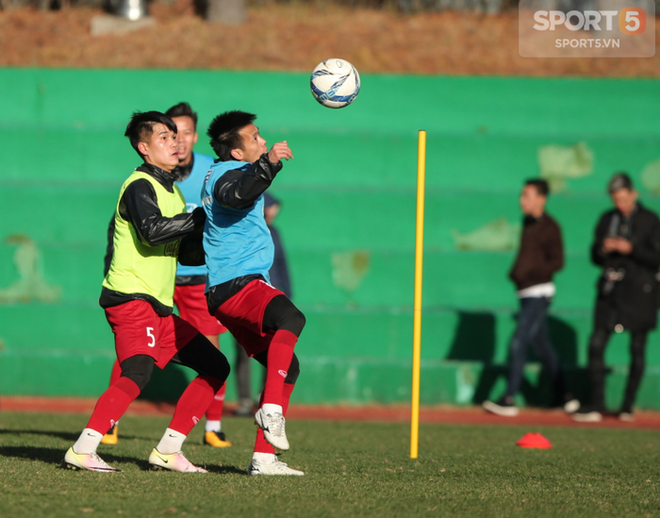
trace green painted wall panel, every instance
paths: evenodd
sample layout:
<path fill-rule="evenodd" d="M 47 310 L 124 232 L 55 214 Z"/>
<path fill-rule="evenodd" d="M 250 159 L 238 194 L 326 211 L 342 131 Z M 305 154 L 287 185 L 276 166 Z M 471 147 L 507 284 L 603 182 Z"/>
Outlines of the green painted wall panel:
<path fill-rule="evenodd" d="M 0 94 L 4 108 L 0 124 L 0 137 L 10 151 L 0 175 L 0 296 L 21 278 L 13 262 L 18 246 L 3 240 L 20 232 L 34 240 L 40 253 L 38 269 L 46 283 L 62 287 L 59 303 L 0 304 L 0 393 L 95 395 L 105 387 L 113 355 L 111 333 L 97 304 L 107 224 L 122 180 L 140 162 L 122 134 L 131 111 L 165 108 L 186 99 L 199 111 L 201 134 L 213 115 L 226 109 L 240 108 L 257 112 L 262 133 L 270 142 L 287 138 L 296 156 L 275 180 L 273 191 L 284 203 L 278 223 L 290 257 L 296 300 L 309 319 L 298 349 L 304 372 L 294 401 L 331 402 L 405 401 L 409 400 L 416 173 L 416 131 L 428 130 L 422 402 L 468 404 L 501 389 L 508 342 L 515 327 L 516 297 L 506 276 L 515 252 L 456 252 L 452 232 L 469 233 L 498 218 L 519 223 L 518 194 L 523 179 L 539 174 L 538 151 L 541 146 L 584 143 L 595 153 L 592 175 L 567 181 L 567 191 L 551 196 L 550 211 L 562 224 L 568 256 L 566 269 L 557 276 L 558 294 L 553 304 L 552 333 L 564 362 L 581 387 L 597 270 L 588 263 L 588 247 L 598 214 L 610 206 L 603 187 L 612 171 L 625 168 L 638 180 L 645 165 L 660 158 L 660 81 L 624 80 L 364 76 L 361 97 L 348 110 L 326 110 L 312 101 L 306 74 L 248 72 L 1 69 Z M 608 398 L 615 405 L 628 361 L 627 336 L 615 336 L 606 356 L 613 369 Z M 653 333 L 640 405 L 658 408 L 659 336 Z M 189 375 L 174 369 L 175 388 L 167 389 L 167 378 L 157 379 L 149 397 L 174 397 Z M 641 188 L 644 201 L 660 210 L 660 201 Z M 520 396 L 532 403 L 542 401 L 541 391 Z M 531 363 L 528 373 L 532 385 L 537 381 L 538 367 Z M 197 150 L 211 153 L 203 135 Z M 229 400 L 236 395 L 230 381 Z"/>

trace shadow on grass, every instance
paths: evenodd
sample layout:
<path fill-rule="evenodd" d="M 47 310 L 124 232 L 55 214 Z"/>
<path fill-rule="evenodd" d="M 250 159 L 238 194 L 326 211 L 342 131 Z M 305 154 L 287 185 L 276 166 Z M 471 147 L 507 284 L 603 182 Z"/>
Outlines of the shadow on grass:
<path fill-rule="evenodd" d="M 69 442 L 77 440 L 80 434 L 81 433 L 62 432 L 56 431 L 34 430 L 8 429 L 0 429 L 0 435 L 7 434 L 23 434 L 44 435 L 53 437 L 63 439 Z"/>
<path fill-rule="evenodd" d="M 56 431 L 36 430 L 14 429 L 0 429 L 0 435 L 7 434 L 27 434 L 49 436 L 62 439 L 68 442 L 75 442 L 78 438 L 81 432 L 64 432 Z M 130 441 L 138 440 L 153 441 L 155 438 L 151 436 L 141 435 L 124 434 L 122 433 L 120 437 L 121 440 Z"/>
<path fill-rule="evenodd" d="M 211 473 L 224 474 L 247 475 L 246 469 L 241 469 L 235 466 L 224 466 L 208 465 L 203 467 Z"/>
<path fill-rule="evenodd" d="M 33 460 L 50 463 L 64 468 L 63 461 L 66 450 L 58 448 L 49 448 L 29 446 L 13 446 L 11 447 L 0 447 L 0 456 Z M 145 470 L 151 469 L 150 464 L 145 460 L 136 459 L 133 457 L 129 457 L 106 454 L 102 456 L 109 464 L 118 463 L 129 463 L 136 464 L 140 469 Z"/>
<path fill-rule="evenodd" d="M 21 459 L 25 459 L 44 462 L 52 464 L 62 469 L 68 469 L 63 462 L 66 450 L 59 448 L 51 448 L 28 446 L 6 446 L 0 448 L 0 456 Z M 151 471 L 152 467 L 146 459 L 116 455 L 109 453 L 103 453 L 102 457 L 108 464 L 112 465 L 120 463 L 135 464 L 141 471 Z M 235 466 L 225 466 L 211 465 L 209 466 L 204 466 L 209 472 L 220 474 L 247 475 L 245 469 L 241 469 Z"/>

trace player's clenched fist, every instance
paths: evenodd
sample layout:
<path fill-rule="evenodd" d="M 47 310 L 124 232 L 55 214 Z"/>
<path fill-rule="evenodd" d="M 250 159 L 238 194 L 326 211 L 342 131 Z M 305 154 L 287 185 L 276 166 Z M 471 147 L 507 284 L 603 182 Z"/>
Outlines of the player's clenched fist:
<path fill-rule="evenodd" d="M 292 152 L 289 147 L 286 141 L 281 141 L 283 142 L 278 142 L 273 145 L 268 153 L 268 157 L 271 163 L 275 163 L 279 162 L 283 158 L 287 160 L 294 158 Z"/>

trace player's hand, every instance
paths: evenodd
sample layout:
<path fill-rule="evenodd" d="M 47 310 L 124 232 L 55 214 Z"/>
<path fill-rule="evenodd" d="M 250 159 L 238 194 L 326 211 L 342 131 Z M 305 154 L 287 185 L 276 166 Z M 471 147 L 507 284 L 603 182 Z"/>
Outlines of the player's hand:
<path fill-rule="evenodd" d="M 288 160 L 294 158 L 292 153 L 286 141 L 281 141 L 283 142 L 278 142 L 273 145 L 268 153 L 268 158 L 270 162 L 274 164 L 280 162 L 282 158 Z"/>
<path fill-rule="evenodd" d="M 603 242 L 603 252 L 605 253 L 609 253 L 614 252 L 618 250 L 618 246 L 617 239 L 615 238 L 606 238 Z"/>
<path fill-rule="evenodd" d="M 632 251 L 632 243 L 628 240 L 622 238 L 618 240 L 617 246 L 618 252 L 624 255 L 629 255 Z"/>

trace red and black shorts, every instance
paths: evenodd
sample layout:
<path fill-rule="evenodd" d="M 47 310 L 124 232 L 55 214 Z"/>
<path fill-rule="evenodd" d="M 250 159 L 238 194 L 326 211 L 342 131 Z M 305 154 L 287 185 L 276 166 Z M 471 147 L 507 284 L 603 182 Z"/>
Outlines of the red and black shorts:
<path fill-rule="evenodd" d="M 265 331 L 261 328 L 266 307 L 274 297 L 285 294 L 262 280 L 255 280 L 250 282 L 236 294 L 223 303 L 215 312 L 215 317 L 225 325 L 249 356 L 253 356 L 268 349 L 274 333 L 273 331 Z"/>
<path fill-rule="evenodd" d="M 174 302 L 178 310 L 179 316 L 191 324 L 206 336 L 218 335 L 227 331 L 227 328 L 220 323 L 217 318 L 209 314 L 205 292 L 205 284 L 198 284 L 194 285 L 176 285 L 174 295 Z"/>
<path fill-rule="evenodd" d="M 146 355 L 152 357 L 159 368 L 163 369 L 176 353 L 188 344 L 199 332 L 195 327 L 176 315 L 159 316 L 147 301 L 136 300 L 105 309 L 106 317 L 115 336 L 115 345 L 118 361 L 122 362 L 128 358 L 137 355 Z"/>

